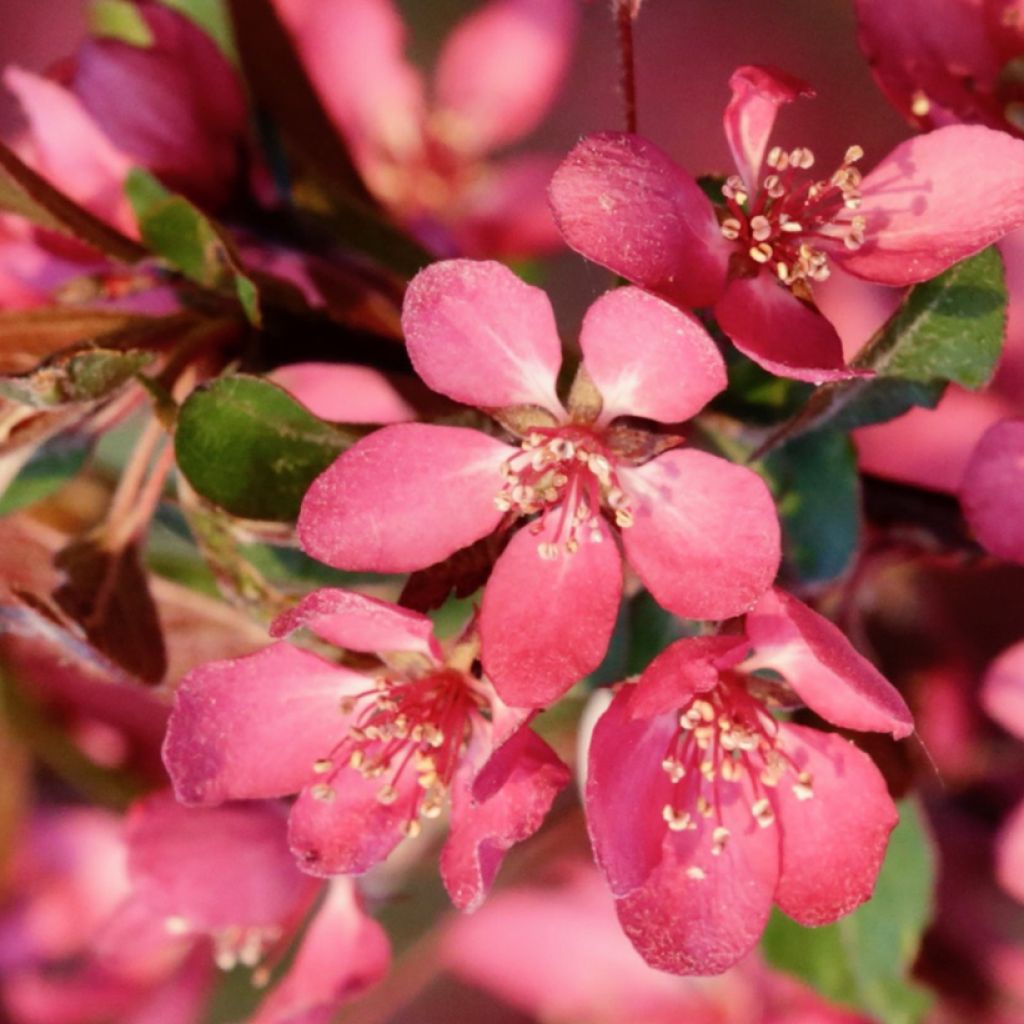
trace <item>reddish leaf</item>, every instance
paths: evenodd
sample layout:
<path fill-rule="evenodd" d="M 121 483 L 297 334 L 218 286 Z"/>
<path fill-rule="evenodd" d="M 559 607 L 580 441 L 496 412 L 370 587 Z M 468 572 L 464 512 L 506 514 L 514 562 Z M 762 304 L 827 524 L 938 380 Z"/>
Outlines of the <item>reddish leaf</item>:
<path fill-rule="evenodd" d="M 506 530 L 496 532 L 454 553 L 449 558 L 410 575 L 402 592 L 399 603 L 405 607 L 424 612 L 440 607 L 454 591 L 454 596 L 460 598 L 468 596 L 483 586 L 489 576 L 495 562 L 511 539 L 511 532 Z"/>

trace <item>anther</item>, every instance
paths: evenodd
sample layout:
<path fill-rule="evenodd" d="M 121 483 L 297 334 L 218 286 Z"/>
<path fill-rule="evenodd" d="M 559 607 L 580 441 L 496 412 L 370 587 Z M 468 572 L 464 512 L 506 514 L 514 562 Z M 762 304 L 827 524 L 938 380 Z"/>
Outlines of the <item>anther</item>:
<path fill-rule="evenodd" d="M 757 215 L 750 220 L 751 235 L 756 242 L 762 242 L 768 239 L 772 233 L 772 226 L 768 218 L 762 215 Z"/>
<path fill-rule="evenodd" d="M 729 839 L 731 834 L 729 829 L 723 826 L 717 826 L 712 833 L 712 854 L 716 856 L 720 855 L 723 851 Z"/>
<path fill-rule="evenodd" d="M 764 828 L 770 827 L 775 822 L 775 815 L 769 800 L 766 798 L 761 798 L 752 805 L 751 812 L 759 827 Z"/>
<path fill-rule="evenodd" d="M 415 819 L 411 819 L 400 824 L 400 830 L 403 835 L 408 838 L 415 838 L 421 834 L 422 830 L 421 823 Z"/>
<path fill-rule="evenodd" d="M 390 784 L 385 784 L 376 792 L 376 800 L 381 804 L 387 806 L 392 804 L 397 800 L 398 794 L 394 786 Z"/>
<path fill-rule="evenodd" d="M 670 830 L 677 831 L 696 830 L 696 824 L 692 821 L 692 817 L 689 813 L 678 811 L 669 804 L 663 806 L 662 815 Z"/>
<path fill-rule="evenodd" d="M 703 881 L 706 877 L 706 873 L 698 866 L 692 866 L 687 868 L 685 872 L 688 878 L 697 881 Z"/>
<path fill-rule="evenodd" d="M 797 782 L 792 786 L 792 790 L 797 799 L 802 801 L 813 798 L 813 779 L 810 773 L 806 772 L 801 772 L 798 776 Z"/>
<path fill-rule="evenodd" d="M 766 242 L 760 242 L 758 245 L 750 247 L 747 254 L 756 262 L 763 264 L 767 263 L 772 257 L 774 249 Z"/>
<path fill-rule="evenodd" d="M 320 802 L 328 803 L 333 801 L 336 796 L 335 790 L 331 786 L 321 783 L 315 785 L 310 788 L 310 794 L 312 798 Z"/>
<path fill-rule="evenodd" d="M 313 764 L 313 772 L 319 775 L 329 773 L 333 767 L 333 762 L 329 759 L 318 759 Z"/>
<path fill-rule="evenodd" d="M 667 758 L 662 761 L 661 767 L 668 775 L 671 782 L 678 783 L 686 774 L 686 770 L 683 764 L 678 760 L 674 758 Z"/>

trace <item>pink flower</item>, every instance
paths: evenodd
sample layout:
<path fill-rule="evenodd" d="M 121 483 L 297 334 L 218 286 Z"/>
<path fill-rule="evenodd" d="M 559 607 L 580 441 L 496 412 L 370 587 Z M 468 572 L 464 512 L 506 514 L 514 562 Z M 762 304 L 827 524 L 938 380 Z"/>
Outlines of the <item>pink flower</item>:
<path fill-rule="evenodd" d="M 277 0 L 278 9 L 291 31 L 327 109 L 347 139 L 370 190 L 429 246 L 446 253 L 454 250 L 471 255 L 525 255 L 559 246 L 559 238 L 544 199 L 544 190 L 557 163 L 556 158 L 534 153 L 488 160 L 491 153 L 519 140 L 537 125 L 552 102 L 567 69 L 578 17 L 576 0 L 490 0 L 459 23 L 444 44 L 434 76 L 432 102 L 428 102 L 422 76 L 404 57 L 405 27 L 390 0 Z"/>
<path fill-rule="evenodd" d="M 719 324 L 741 351 L 773 373 L 818 382 L 848 375 L 837 330 L 814 306 L 815 288 L 829 276 L 832 264 L 869 281 L 899 286 L 926 280 L 1024 223 L 1024 143 L 981 127 L 953 126 L 901 143 L 864 178 L 856 166 L 863 151 L 851 145 L 837 169 L 823 176 L 812 170 L 816 158 L 809 149 L 767 148 L 778 107 L 810 92 L 804 84 L 778 72 L 750 66 L 737 70 L 731 78 L 732 98 L 725 111 L 725 130 L 738 172 L 723 185 L 726 208 L 717 211 L 694 180 L 651 142 L 636 135 L 604 133 L 587 137 L 569 154 L 552 181 L 550 196 L 563 234 L 571 247 L 640 285 L 684 306 L 713 306 Z"/>
<path fill-rule="evenodd" d="M 968 522 L 982 544 L 996 556 L 1024 564 L 1024 419 L 1010 419 L 997 423 L 986 432 L 973 452 L 962 482 L 960 497 Z"/>
<path fill-rule="evenodd" d="M 427 617 L 369 597 L 326 587 L 309 595 L 272 625 L 277 637 L 302 627 L 348 651 L 380 654 L 374 668 L 356 672 L 283 641 L 249 657 L 197 667 L 181 682 L 163 753 L 179 799 L 188 804 L 216 804 L 225 800 L 275 797 L 300 792 L 288 822 L 291 847 L 302 868 L 312 874 L 361 873 L 385 858 L 404 836 L 418 835 L 422 821 L 437 818 L 451 800 L 451 829 L 441 857 L 441 871 L 452 899 L 460 908 L 471 909 L 482 900 L 499 867 L 504 851 L 536 830 L 569 773 L 553 753 L 525 724 L 526 715 L 509 712 L 473 668 L 480 649 L 472 627 L 445 647 L 438 644 Z"/>
<path fill-rule="evenodd" d="M 490 413 L 517 439 L 514 446 L 481 431 L 449 426 L 397 423 L 358 442 L 315 481 L 304 499 L 297 528 L 309 554 L 336 567 L 377 572 L 405 572 L 431 565 L 495 532 L 504 535 L 520 524 L 495 565 L 484 594 L 480 621 L 483 667 L 505 701 L 517 706 L 547 705 L 599 664 L 614 626 L 623 582 L 616 531 L 630 563 L 659 603 L 685 618 L 722 619 L 744 612 L 770 585 L 779 564 L 779 528 L 770 495 L 755 473 L 700 451 L 675 447 L 680 440 L 621 420 L 624 415 L 673 424 L 692 416 L 725 385 L 724 365 L 714 344 L 695 318 L 636 288 L 620 288 L 599 298 L 586 314 L 580 337 L 584 369 L 564 409 L 555 391 L 561 351 L 548 297 L 499 264 L 456 260 L 434 264 L 415 277 L 407 292 L 402 322 L 410 356 L 422 379 L 437 392 Z"/>
<path fill-rule="evenodd" d="M 832 922 L 870 897 L 897 814 L 880 772 L 866 755 L 840 736 L 774 719 L 769 709 L 805 704 L 828 722 L 843 728 L 891 732 L 897 739 L 912 732 L 911 716 L 901 697 L 831 624 L 788 595 L 773 590 L 747 615 L 744 636 L 724 635 L 678 640 L 653 661 L 636 685 L 622 686 L 597 725 L 591 741 L 586 799 L 588 821 L 596 856 L 610 883 L 625 931 L 650 965 L 679 974 L 714 974 L 735 964 L 756 944 L 773 903 L 803 925 Z"/>

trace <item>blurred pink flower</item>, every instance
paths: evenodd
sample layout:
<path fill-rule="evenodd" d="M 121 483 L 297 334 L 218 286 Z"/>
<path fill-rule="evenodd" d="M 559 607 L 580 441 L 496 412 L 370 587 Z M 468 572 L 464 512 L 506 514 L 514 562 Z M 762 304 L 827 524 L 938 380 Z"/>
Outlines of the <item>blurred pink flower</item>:
<path fill-rule="evenodd" d="M 882 777 L 870 758 L 841 736 L 774 719 L 769 709 L 805 704 L 829 723 L 847 729 L 889 732 L 897 739 L 911 734 L 912 716 L 898 693 L 850 644 L 836 627 L 782 591 L 766 594 L 745 619 L 745 634 L 682 639 L 653 660 L 637 684 L 622 686 L 597 725 L 591 742 L 586 797 L 588 823 L 596 856 L 616 896 L 619 918 L 638 951 L 652 966 L 679 974 L 713 974 L 726 970 L 754 948 L 773 903 L 804 926 L 833 922 L 870 897 L 897 814 Z"/>
<path fill-rule="evenodd" d="M 490 255 L 529 255 L 557 247 L 561 242 L 545 202 L 544 191 L 558 158 L 534 153 L 488 160 L 490 154 L 519 140 L 537 125 L 553 101 L 567 68 L 578 19 L 577 0 L 490 0 L 456 26 L 440 52 L 430 101 L 421 75 L 404 57 L 405 27 L 390 0 L 277 0 L 277 7 L 291 31 L 327 109 L 346 138 L 370 190 L 427 245 L 445 254 Z"/>
<path fill-rule="evenodd" d="M 471 672 L 480 648 L 472 626 L 444 650 L 434 637 L 432 624 L 425 616 L 363 595 L 325 588 L 311 593 L 272 625 L 277 637 L 305 627 L 327 642 L 350 651 L 379 653 L 381 664 L 377 672 L 355 671 L 282 641 L 250 657 L 200 666 L 181 681 L 163 753 L 179 799 L 191 805 L 301 793 L 290 815 L 290 844 L 303 869 L 313 874 L 362 873 L 386 857 L 402 838 L 420 833 L 422 819 L 437 819 L 451 799 L 451 829 L 441 856 L 441 872 L 454 903 L 470 910 L 482 901 L 507 848 L 533 834 L 568 777 L 567 769 L 527 725 L 527 715 L 504 708 L 487 682 Z"/>
<path fill-rule="evenodd" d="M 1024 564 L 1024 419 L 1000 421 L 985 433 L 975 449 L 968 464 L 960 490 L 961 502 L 968 522 L 982 544 L 996 556 Z"/>
<path fill-rule="evenodd" d="M 953 126 L 901 143 L 864 178 L 855 165 L 863 156 L 860 146 L 850 146 L 839 168 L 820 180 L 809 172 L 815 157 L 807 148 L 765 150 L 779 107 L 811 92 L 803 83 L 779 72 L 748 65 L 737 70 L 730 81 L 733 95 L 725 113 L 725 130 L 738 172 L 722 186 L 727 209 L 717 211 L 694 179 L 651 142 L 636 135 L 605 133 L 586 137 L 567 157 L 553 179 L 550 194 L 559 226 L 571 247 L 638 284 L 685 306 L 714 306 L 717 321 L 741 351 L 773 373 L 818 382 L 848 375 L 837 330 L 814 306 L 814 287 L 829 276 L 832 264 L 871 282 L 900 286 L 926 280 L 1024 223 L 1024 143 L 985 128 Z"/>
<path fill-rule="evenodd" d="M 684 618 L 721 619 L 744 612 L 772 582 L 779 563 L 779 527 L 769 492 L 754 472 L 697 450 L 677 448 L 680 440 L 623 423 L 623 415 L 672 424 L 694 416 L 725 384 L 724 366 L 715 345 L 695 318 L 636 288 L 607 292 L 590 307 L 582 326 L 583 394 L 574 386 L 566 412 L 556 393 L 561 350 L 548 297 L 499 264 L 458 260 L 436 263 L 416 276 L 407 292 L 402 322 L 410 356 L 424 382 L 441 394 L 491 413 L 520 440 L 516 448 L 476 429 L 420 424 L 390 425 L 355 444 L 315 481 L 305 497 L 297 526 L 301 542 L 311 555 L 338 568 L 400 573 L 429 566 L 495 532 L 504 534 L 529 518 L 498 558 L 483 597 L 480 626 L 484 669 L 505 701 L 517 706 L 547 705 L 599 664 L 614 626 L 622 588 L 622 567 L 612 523 L 630 563 L 659 602 Z"/>

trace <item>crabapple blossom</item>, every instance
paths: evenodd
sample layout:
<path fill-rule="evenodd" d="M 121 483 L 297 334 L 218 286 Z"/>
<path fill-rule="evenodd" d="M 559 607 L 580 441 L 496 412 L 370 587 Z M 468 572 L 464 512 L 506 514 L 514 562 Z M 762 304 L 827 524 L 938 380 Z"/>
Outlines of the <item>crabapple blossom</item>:
<path fill-rule="evenodd" d="M 747 65 L 734 72 L 723 126 L 738 171 L 721 187 L 725 206 L 716 210 L 695 180 L 651 142 L 637 135 L 605 132 L 586 137 L 568 156 L 553 178 L 550 194 L 558 223 L 570 247 L 639 285 L 685 306 L 713 306 L 720 326 L 742 352 L 773 373 L 816 382 L 848 376 L 838 332 L 814 305 L 815 287 L 829 276 L 832 264 L 868 281 L 899 286 L 926 280 L 1024 223 L 1024 143 L 980 126 L 953 126 L 901 143 L 865 177 L 857 167 L 864 154 L 860 146 L 851 144 L 838 167 L 821 176 L 813 152 L 803 146 L 790 150 L 767 146 L 779 107 L 811 92 L 803 82 L 771 69 Z"/>
<path fill-rule="evenodd" d="M 355 593 L 326 588 L 313 592 L 276 620 L 271 631 L 279 637 L 304 627 L 326 642 L 351 651 L 379 654 L 372 669 L 357 671 L 282 640 L 246 658 L 210 663 L 189 673 L 178 688 L 163 754 L 178 797 L 187 804 L 214 805 L 224 801 L 300 794 L 289 816 L 291 848 L 303 870 L 316 875 L 363 872 L 386 857 L 403 837 L 419 835 L 423 822 L 438 818 L 451 801 L 451 828 L 441 858 L 442 876 L 455 904 L 469 909 L 481 902 L 498 869 L 504 851 L 536 830 L 569 774 L 556 756 L 529 728 L 526 714 L 507 709 L 475 668 L 480 646 L 473 624 L 443 647 L 434 637 L 430 620 L 418 613 Z"/>
<path fill-rule="evenodd" d="M 1012 419 L 997 423 L 984 434 L 971 456 L 960 489 L 961 500 L 968 522 L 983 545 L 995 555 L 1017 562 L 1024 562 L 1024 420 Z"/>
<path fill-rule="evenodd" d="M 829 723 L 843 728 L 889 732 L 898 739 L 913 731 L 911 716 L 901 697 L 833 625 L 785 593 L 772 590 L 745 618 L 744 633 L 680 639 L 655 658 L 637 683 L 620 688 L 592 734 L 586 792 L 587 817 L 596 856 L 612 888 L 623 927 L 647 962 L 680 975 L 720 973 L 741 959 L 758 941 L 773 902 L 803 925 L 820 925 L 837 919 L 870 897 L 897 814 L 880 773 L 867 755 L 838 735 L 775 719 L 771 710 L 805 704 Z"/>
<path fill-rule="evenodd" d="M 622 420 L 627 416 L 673 425 L 692 416 L 725 385 L 724 365 L 715 345 L 695 318 L 636 288 L 617 289 L 599 298 L 586 314 L 580 336 L 584 365 L 564 408 L 555 390 L 561 351 L 547 296 L 497 263 L 453 260 L 427 267 L 409 285 L 402 316 L 408 351 L 421 377 L 433 390 L 493 414 L 515 439 L 515 446 L 475 429 L 424 424 L 395 424 L 356 443 L 313 483 L 302 505 L 297 530 L 307 552 L 337 568 L 401 573 L 429 566 L 491 534 L 510 535 L 484 591 L 480 624 L 483 666 L 504 700 L 519 707 L 548 704 L 600 663 L 615 621 L 623 582 L 616 532 L 629 562 L 660 604 L 684 617 L 712 619 L 741 614 L 769 587 L 779 564 L 779 526 L 768 490 L 753 472 L 696 449 L 679 447 L 679 438 Z"/>

